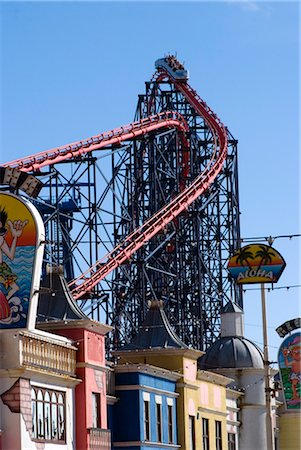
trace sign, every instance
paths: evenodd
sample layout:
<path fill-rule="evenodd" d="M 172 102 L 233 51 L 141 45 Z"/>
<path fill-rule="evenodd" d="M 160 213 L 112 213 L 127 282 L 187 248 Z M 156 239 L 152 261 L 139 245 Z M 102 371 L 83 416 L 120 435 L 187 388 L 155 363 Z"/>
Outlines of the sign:
<path fill-rule="evenodd" d="M 301 356 L 301 332 L 296 332 L 285 339 L 279 348 L 278 357 L 278 362 L 280 371 L 280 375 L 283 389 L 286 409 L 300 409 L 301 407 Z"/>
<path fill-rule="evenodd" d="M 7 166 L 9 167 L 0 167 L 0 185 L 7 185 L 15 189 L 20 189 L 24 191 L 28 196 L 35 198 L 37 197 L 43 186 L 42 182 L 32 175 L 26 173 L 16 168 L 14 168 Z"/>
<path fill-rule="evenodd" d="M 239 249 L 229 260 L 228 267 L 230 274 L 238 284 L 265 283 L 273 283 L 277 282 L 286 265 L 284 260 L 277 250 L 265 244 L 250 244 Z"/>
<path fill-rule="evenodd" d="M 299 316 L 298 318 L 292 319 L 285 322 L 283 324 L 276 328 L 276 331 L 280 337 L 284 337 L 292 331 L 301 328 L 301 319 Z"/>
<path fill-rule="evenodd" d="M 0 192 L 0 329 L 11 328 L 34 328 L 40 279 L 41 273 L 43 253 L 44 227 L 40 214 L 30 202 L 13 194 Z"/>

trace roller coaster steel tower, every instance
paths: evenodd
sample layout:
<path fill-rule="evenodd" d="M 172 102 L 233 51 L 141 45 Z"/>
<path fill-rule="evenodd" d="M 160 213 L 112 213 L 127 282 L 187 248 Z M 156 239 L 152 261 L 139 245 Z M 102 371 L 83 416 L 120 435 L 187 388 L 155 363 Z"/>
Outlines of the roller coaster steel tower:
<path fill-rule="evenodd" d="M 237 168 L 237 142 L 228 131 L 228 156 L 222 171 L 205 194 L 201 196 L 185 211 L 132 256 L 128 263 L 120 267 L 114 272 L 113 311 L 112 323 L 115 327 L 116 341 L 122 343 L 137 330 L 146 313 L 148 300 L 155 298 L 164 300 L 166 313 L 177 334 L 187 344 L 203 350 L 213 343 L 220 331 L 220 307 L 230 298 L 242 307 L 241 291 L 233 285 L 227 274 L 226 267 L 229 256 L 239 245 L 240 234 Z M 172 82 L 159 82 L 155 81 L 146 84 L 146 93 L 139 96 L 135 120 L 141 120 L 145 117 L 168 110 L 180 112 L 189 125 L 190 152 L 186 160 L 190 162 L 185 174 L 183 170 L 184 163 L 178 136 L 174 129 L 143 138 L 133 143 L 131 161 L 128 170 L 127 182 L 123 195 L 124 200 L 123 209 L 130 219 L 116 223 L 115 232 L 117 236 L 125 236 L 142 224 L 157 211 L 172 200 L 174 194 L 182 190 L 184 185 L 189 184 L 206 166 L 212 155 L 214 143 L 210 131 L 202 118 L 198 116 L 182 94 L 178 92 Z"/>
<path fill-rule="evenodd" d="M 204 350 L 218 337 L 220 330 L 220 308 L 230 298 L 242 307 L 241 290 L 235 286 L 226 269 L 228 258 L 240 245 L 239 209 L 237 172 L 237 142 L 223 126 L 211 110 L 183 80 L 177 80 L 163 68 L 157 67 L 156 75 L 146 85 L 146 92 L 139 96 L 134 123 L 91 138 L 6 164 L 33 173 L 43 181 L 44 186 L 36 203 L 44 218 L 47 236 L 45 265 L 62 265 L 73 294 L 86 314 L 97 320 L 105 321 L 115 327 L 108 344 L 108 350 L 119 348 L 136 333 L 147 311 L 149 299 L 162 299 L 169 319 L 179 337 L 188 345 Z M 77 273 L 84 273 L 76 280 L 72 281 Z"/>

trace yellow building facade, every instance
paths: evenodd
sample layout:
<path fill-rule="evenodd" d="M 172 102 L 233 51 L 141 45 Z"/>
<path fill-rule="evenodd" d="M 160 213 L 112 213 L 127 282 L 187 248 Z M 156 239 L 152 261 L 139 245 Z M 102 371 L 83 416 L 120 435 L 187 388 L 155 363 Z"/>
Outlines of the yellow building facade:
<path fill-rule="evenodd" d="M 170 370 L 182 375 L 177 384 L 176 390 L 179 395 L 177 399 L 177 420 L 178 442 L 182 450 L 196 450 L 213 448 L 219 450 L 228 450 L 227 417 L 227 385 L 233 380 L 222 375 L 202 370 L 197 370 L 197 359 L 204 353 L 200 351 L 186 348 L 151 348 L 132 351 L 124 350 L 116 353 L 120 359 L 119 363 L 142 363 Z"/>
<path fill-rule="evenodd" d="M 280 411 L 279 418 L 279 450 L 300 450 L 301 446 L 301 416 L 300 411 Z"/>

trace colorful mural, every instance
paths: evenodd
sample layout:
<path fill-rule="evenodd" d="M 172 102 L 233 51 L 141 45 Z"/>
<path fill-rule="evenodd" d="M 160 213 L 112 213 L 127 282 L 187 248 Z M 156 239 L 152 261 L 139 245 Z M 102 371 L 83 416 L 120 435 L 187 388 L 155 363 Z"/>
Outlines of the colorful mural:
<path fill-rule="evenodd" d="M 265 244 L 250 244 L 236 251 L 234 255 L 229 259 L 228 268 L 230 274 L 235 280 L 237 284 L 264 283 L 273 283 L 277 282 L 286 265 L 284 260 L 277 250 Z"/>
<path fill-rule="evenodd" d="M 287 409 L 301 409 L 301 337 L 301 333 L 297 332 L 287 337 L 281 345 L 278 354 L 278 361 L 286 406 Z"/>
<path fill-rule="evenodd" d="M 36 255 L 40 237 L 40 227 L 38 222 L 42 222 L 39 214 L 30 203 L 12 194 L 0 192 L 0 197 L 0 328 L 7 328 L 26 327 L 29 307 L 29 302 L 32 292 L 33 278 L 36 267 Z"/>

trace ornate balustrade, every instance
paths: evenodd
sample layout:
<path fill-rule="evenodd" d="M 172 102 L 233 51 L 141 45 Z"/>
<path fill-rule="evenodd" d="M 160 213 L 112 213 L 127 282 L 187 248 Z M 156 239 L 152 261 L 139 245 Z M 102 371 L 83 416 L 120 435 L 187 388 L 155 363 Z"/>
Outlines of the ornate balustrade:
<path fill-rule="evenodd" d="M 31 368 L 39 368 L 40 370 L 44 370 L 48 372 L 52 372 L 70 376 L 75 376 L 76 362 L 76 348 L 70 345 L 62 343 L 54 342 L 43 337 L 34 336 L 28 333 L 19 333 L 20 340 L 21 352 L 21 365 Z"/>
<path fill-rule="evenodd" d="M 111 450 L 111 434 L 110 430 L 97 428 L 93 428 L 89 429 L 89 440 L 90 444 L 89 446 L 89 450 Z"/>

